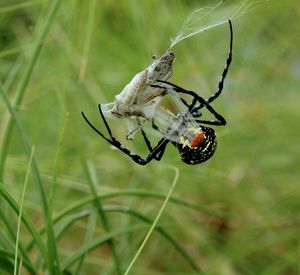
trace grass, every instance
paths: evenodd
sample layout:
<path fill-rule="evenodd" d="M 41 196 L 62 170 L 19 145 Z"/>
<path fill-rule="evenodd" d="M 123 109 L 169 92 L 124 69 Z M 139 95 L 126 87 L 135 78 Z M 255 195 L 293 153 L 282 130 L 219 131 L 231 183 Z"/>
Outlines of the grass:
<path fill-rule="evenodd" d="M 84 123 L 80 113 L 84 111 L 99 128 L 103 129 L 97 113 L 97 104 L 111 102 L 133 75 L 149 64 L 151 55 L 163 53 L 189 13 L 200 6 L 214 6 L 211 1 L 133 1 L 129 0 L 85 1 L 69 0 L 7 1 L 0 4 L 0 113 L 0 274 L 12 274 L 19 269 L 21 274 L 123 274 L 130 265 L 132 274 L 299 274 L 300 239 L 299 228 L 300 195 L 299 94 L 300 61 L 299 56 L 299 4 L 296 0 L 270 1 L 233 21 L 234 35 L 233 62 L 226 80 L 224 92 L 214 106 L 228 121 L 227 127 L 216 127 L 218 138 L 218 148 L 214 158 L 199 166 L 188 166 L 181 162 L 176 148 L 169 146 L 162 160 L 141 168 L 119 151 L 113 150 Z M 229 44 L 229 32 L 227 24 L 182 41 L 173 48 L 176 58 L 172 82 L 208 97 L 215 90 L 227 56 Z M 176 186 L 157 224 L 155 220 L 172 185 L 175 175 L 170 165 L 177 167 L 179 176 Z M 138 136 L 130 147 L 141 154 L 146 154 L 146 148 Z M 112 120 L 113 131 L 119 136 L 123 136 L 127 128 L 120 123 Z M 135 263 L 132 261 L 152 226 L 153 231 Z M 27 185 L 24 201 L 21 200 L 24 181 Z M 243 1 L 228 1 L 230 5 Z"/>

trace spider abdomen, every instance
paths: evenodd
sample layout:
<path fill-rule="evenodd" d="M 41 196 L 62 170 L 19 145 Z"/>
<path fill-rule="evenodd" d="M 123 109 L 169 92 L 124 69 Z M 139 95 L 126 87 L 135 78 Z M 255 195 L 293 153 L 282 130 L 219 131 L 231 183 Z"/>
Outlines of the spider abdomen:
<path fill-rule="evenodd" d="M 180 136 L 177 146 L 179 152 L 181 157 L 181 160 L 187 164 L 198 164 L 204 162 L 213 156 L 216 149 L 217 143 L 215 132 L 212 128 L 203 126 L 199 127 L 186 129 L 188 130 Z"/>

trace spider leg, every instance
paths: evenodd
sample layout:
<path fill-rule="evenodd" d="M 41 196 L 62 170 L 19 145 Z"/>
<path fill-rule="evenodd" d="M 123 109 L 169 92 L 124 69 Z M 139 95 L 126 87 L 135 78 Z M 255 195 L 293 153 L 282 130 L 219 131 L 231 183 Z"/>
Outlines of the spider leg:
<path fill-rule="evenodd" d="M 104 118 L 103 112 L 101 108 L 101 104 L 98 104 L 98 106 L 99 112 L 106 128 L 110 136 L 111 140 L 115 140 L 115 139 L 112 134 L 111 130 L 107 122 L 105 116 Z"/>
<path fill-rule="evenodd" d="M 113 145 L 112 143 L 113 141 L 107 138 L 97 129 L 93 126 L 93 125 L 87 118 L 83 112 L 81 112 L 82 115 L 85 120 L 94 131 L 98 133 L 101 137 L 111 144 Z"/>
<path fill-rule="evenodd" d="M 222 74 L 221 78 L 218 84 L 218 90 L 212 95 L 208 98 L 206 100 L 207 103 L 211 103 L 213 101 L 220 95 L 222 91 L 224 86 L 224 82 L 228 72 L 230 66 L 232 61 L 232 57 L 233 39 L 233 32 L 231 20 L 229 20 L 230 36 L 230 43 L 229 54 L 227 58 L 225 67 Z M 195 110 L 199 110 L 199 109 L 203 108 L 204 105 L 200 104 Z"/>
<path fill-rule="evenodd" d="M 224 81 L 228 72 L 230 65 L 232 61 L 232 57 L 233 39 L 233 32 L 231 20 L 229 20 L 230 34 L 230 48 L 228 58 L 227 57 L 225 68 L 222 74 L 221 79 L 218 85 L 218 91 L 207 99 L 205 100 L 209 103 L 216 99 L 221 93 L 223 89 L 224 83 Z"/>
<path fill-rule="evenodd" d="M 114 138 L 112 134 L 109 126 L 104 116 L 101 108 L 101 104 L 98 105 L 98 106 L 101 117 L 109 133 L 112 140 L 115 144 L 111 144 L 113 145 L 125 153 L 130 157 L 136 162 L 139 164 L 144 165 L 148 163 L 153 159 L 160 160 L 162 157 L 165 150 L 167 144 L 168 144 L 169 140 L 162 138 L 157 144 L 153 150 L 150 142 L 142 128 L 141 129 L 145 142 L 150 152 L 148 156 L 144 159 L 142 158 L 138 155 L 133 153 L 122 145 L 121 143 Z M 153 121 L 151 125 L 155 125 L 157 127 L 154 123 Z"/>
<path fill-rule="evenodd" d="M 181 100 L 183 104 L 187 107 L 191 106 L 185 101 L 187 100 L 184 100 L 184 99 L 180 97 Z"/>
<path fill-rule="evenodd" d="M 156 157 L 156 160 L 159 161 L 160 161 L 164 154 L 167 144 L 167 143 L 161 146 L 161 150 L 159 151 Z"/>
<path fill-rule="evenodd" d="M 166 87 L 161 86 L 159 85 L 153 84 L 149 85 L 154 88 L 160 88 L 166 90 Z M 190 104 L 187 103 L 187 101 L 180 97 L 180 99 L 182 102 L 186 107 L 190 107 Z M 176 86 L 176 85 L 166 81 L 158 80 L 156 81 L 158 82 L 165 83 L 171 85 Z"/>
<path fill-rule="evenodd" d="M 142 135 L 146 144 L 148 149 L 150 152 L 154 150 L 153 149 L 149 140 L 147 136 L 146 135 L 146 134 L 143 129 L 141 129 Z"/>
<path fill-rule="evenodd" d="M 102 112 L 100 104 L 99 105 L 99 110 L 101 117 L 110 136 L 110 139 L 106 137 L 95 127 L 93 125 L 87 118 L 83 112 L 82 111 L 82 115 L 85 120 L 94 131 L 109 143 L 127 155 L 134 161 L 138 164 L 143 165 L 145 165 L 154 159 L 157 155 L 160 150 L 166 146 L 169 141 L 165 138 L 162 138 L 148 155 L 146 158 L 142 158 L 142 157 L 132 152 L 121 144 L 117 139 L 113 136 L 109 126 Z"/>
<path fill-rule="evenodd" d="M 207 108 L 207 109 L 217 120 L 214 121 L 210 120 L 205 120 L 195 119 L 196 122 L 205 124 L 214 125 L 226 125 L 226 121 L 224 117 L 215 111 L 215 109 L 203 98 L 199 96 L 199 95 L 192 91 L 188 91 L 183 89 L 184 88 L 177 87 L 173 89 L 178 92 L 181 92 L 192 95 L 194 97 L 193 102 L 196 101 L 197 101 Z M 195 111 L 199 111 L 197 110 L 199 109 L 195 108 L 190 110 L 191 114 L 195 113 Z M 193 104 L 194 103 L 190 104 L 193 105 Z"/>
<path fill-rule="evenodd" d="M 190 112 L 191 112 L 192 108 L 193 110 L 195 106 L 198 101 L 198 94 L 192 91 L 188 91 L 184 89 L 179 86 L 174 84 L 167 81 L 158 80 L 156 81 L 168 85 L 176 91 L 174 92 L 181 93 L 191 95 L 193 98 L 193 100 L 191 104 L 188 104 L 185 100 L 180 97 L 181 101 L 187 106 Z M 164 86 L 162 86 L 153 84 L 152 87 L 161 88 L 165 88 L 166 90 L 170 87 Z"/>
<path fill-rule="evenodd" d="M 164 135 L 165 133 L 155 124 L 154 119 L 153 117 L 152 119 L 152 128 L 160 133 L 162 134 L 160 135 Z"/>
<path fill-rule="evenodd" d="M 175 92 L 180 93 L 187 94 L 193 96 L 193 100 L 190 106 L 189 107 L 189 112 L 196 118 L 197 116 L 197 112 L 199 111 L 197 107 L 194 107 L 196 103 L 197 102 L 198 102 L 202 105 L 207 108 L 207 110 L 218 120 L 213 121 L 209 120 L 203 120 L 197 119 L 194 121 L 201 123 L 211 125 L 226 125 L 226 121 L 224 117 L 215 111 L 213 107 L 204 99 L 201 97 L 196 93 L 195 92 L 186 90 L 174 84 L 164 81 L 158 81 L 168 85 L 171 86 L 171 89 L 174 89 Z M 170 87 L 165 87 L 165 89 L 170 89 Z M 195 113 L 196 111 L 196 115 L 193 115 Z"/>
<path fill-rule="evenodd" d="M 226 125 L 226 121 L 224 117 L 215 111 L 210 105 L 206 105 L 206 108 L 214 115 L 217 120 L 209 120 L 195 119 L 195 121 L 201 124 L 214 125 L 218 126 L 222 126 Z M 206 102 L 205 99 L 204 101 Z"/>
<path fill-rule="evenodd" d="M 161 145 L 159 150 L 157 152 L 155 157 L 154 155 L 154 159 L 158 160 L 157 161 L 161 160 L 162 157 L 166 148 L 167 143 L 166 143 L 162 145 Z M 141 129 L 142 134 L 146 144 L 150 152 L 154 151 L 153 150 L 153 149 L 150 142 L 143 129 Z"/>
<path fill-rule="evenodd" d="M 232 25 L 231 21 L 229 19 L 230 35 L 230 47 L 229 54 L 227 58 L 225 67 L 222 74 L 221 78 L 218 84 L 218 89 L 215 93 L 205 100 L 208 103 L 210 103 L 216 99 L 221 93 L 223 91 L 225 78 L 226 78 L 228 71 L 232 61 L 233 36 L 233 32 Z M 202 115 L 200 111 L 199 110 L 203 108 L 205 105 L 204 103 L 200 103 L 196 108 L 195 106 L 197 103 L 197 94 L 191 91 L 183 91 L 184 89 L 179 92 L 184 93 L 193 96 L 193 100 L 191 104 L 189 106 L 181 97 L 181 101 L 188 107 L 189 107 L 189 111 L 192 113 L 191 109 L 192 111 L 193 109 L 193 115 L 194 117 L 198 117 Z M 157 82 L 159 82 L 167 84 L 172 86 L 175 88 L 181 89 L 182 88 L 178 86 L 169 82 L 165 81 L 158 80 Z M 159 85 L 151 85 L 154 87 L 159 87 Z"/>

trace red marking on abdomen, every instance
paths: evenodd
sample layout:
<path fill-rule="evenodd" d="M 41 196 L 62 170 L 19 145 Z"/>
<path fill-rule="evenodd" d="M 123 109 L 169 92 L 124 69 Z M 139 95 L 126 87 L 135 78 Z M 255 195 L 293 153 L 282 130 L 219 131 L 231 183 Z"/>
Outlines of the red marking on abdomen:
<path fill-rule="evenodd" d="M 199 133 L 195 135 L 191 142 L 191 147 L 197 147 L 205 138 L 205 136 L 203 132 L 199 132 Z"/>

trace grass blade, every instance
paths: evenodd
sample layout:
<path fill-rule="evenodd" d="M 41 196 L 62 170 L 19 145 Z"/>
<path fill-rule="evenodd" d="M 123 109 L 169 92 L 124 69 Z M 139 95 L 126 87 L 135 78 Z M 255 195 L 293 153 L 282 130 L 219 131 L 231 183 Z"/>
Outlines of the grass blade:
<path fill-rule="evenodd" d="M 183 247 L 161 226 L 157 225 L 154 229 L 155 230 L 163 236 L 166 240 L 170 242 L 173 246 L 189 264 L 196 272 L 200 272 L 200 270 L 197 264 Z M 135 210 L 124 207 L 116 206 L 108 206 L 103 209 L 106 213 L 106 211 L 111 212 L 109 211 L 115 212 L 113 211 L 129 214 L 149 224 L 153 224 L 155 222 L 154 221 L 143 214 Z"/>
<path fill-rule="evenodd" d="M 145 197 L 160 199 L 165 199 L 165 195 L 161 193 L 157 192 L 152 192 L 145 190 L 129 190 L 127 191 L 125 190 L 123 191 L 108 192 L 104 194 L 98 195 L 97 194 L 97 198 L 101 200 L 111 198 L 122 196 L 126 196 Z M 95 197 L 93 196 L 88 197 L 74 203 L 67 207 L 59 213 L 53 218 L 53 223 L 56 223 L 65 218 L 72 213 L 76 212 L 83 208 L 87 208 L 94 201 Z M 169 200 L 169 202 L 192 209 L 198 211 L 203 212 L 210 215 L 218 217 L 227 217 L 228 215 L 227 213 L 223 213 L 219 211 L 212 211 L 204 207 L 198 205 L 191 202 L 180 199 L 181 198 L 171 197 Z M 27 250 L 29 250 L 33 247 L 34 243 L 32 242 L 27 245 Z M 45 233 L 45 228 L 40 229 L 40 234 Z"/>
<path fill-rule="evenodd" d="M 21 219 L 24 224 L 28 230 L 31 234 L 33 239 L 34 239 L 34 243 L 38 248 L 42 256 L 47 263 L 48 258 L 47 251 L 46 247 L 39 233 L 34 225 L 26 214 L 27 213 L 23 213 L 21 217 Z M 19 205 L 17 203 L 14 199 L 6 190 L 2 184 L 0 184 L 0 194 L 3 198 L 10 206 L 14 212 L 18 215 L 20 215 L 19 209 L 20 209 Z"/>
<path fill-rule="evenodd" d="M 153 192 L 145 190 L 126 190 L 110 192 L 104 193 L 106 194 L 97 195 L 97 198 L 102 200 L 105 199 L 113 198 L 121 196 L 125 196 L 146 197 L 160 199 L 160 200 L 165 199 L 165 195 L 161 193 L 157 192 Z M 230 215 L 226 213 L 219 211 L 213 211 L 206 208 L 185 200 L 175 197 L 171 197 L 169 200 L 170 202 L 178 205 L 187 207 L 187 208 L 202 212 L 209 215 L 219 217 L 226 217 Z M 57 221 L 61 219 L 70 213 L 78 210 L 90 204 L 95 199 L 92 195 L 88 197 L 78 201 L 66 208 L 62 211 L 53 219 Z"/>
<path fill-rule="evenodd" d="M 97 181 L 95 177 L 96 177 L 94 172 L 93 174 L 94 169 L 93 171 L 90 164 L 89 166 L 84 160 L 83 164 L 85 172 L 87 176 L 91 191 L 94 197 L 94 199 L 93 203 L 98 211 L 100 218 L 101 221 L 105 231 L 108 233 L 110 232 L 110 227 L 109 222 L 105 214 L 102 210 L 102 204 L 101 199 L 99 199 L 96 188 L 96 183 Z M 115 265 L 116 274 L 122 274 L 120 264 L 115 244 L 113 239 L 112 239 L 108 241 L 111 250 Z"/>
<path fill-rule="evenodd" d="M 201 272 L 197 264 L 183 247 L 167 232 L 163 226 L 158 225 L 154 229 L 174 247 L 179 253 L 189 264 L 196 272 Z M 107 212 L 117 212 L 127 214 L 140 220 L 146 223 L 151 225 L 153 222 L 153 220 L 140 212 L 129 208 L 117 205 L 106 205 L 108 206 L 103 206 L 102 211 Z M 64 224 L 60 226 L 60 230 L 55 233 L 57 233 L 56 238 L 58 238 L 72 226 L 77 220 L 82 219 L 89 215 L 93 216 L 95 209 L 91 208 L 92 209 L 86 209 L 78 213 L 68 217 L 64 219 Z"/>
<path fill-rule="evenodd" d="M 104 236 L 95 239 L 90 243 L 86 244 L 76 251 L 68 258 L 62 263 L 62 271 L 68 270 L 67 269 L 84 255 L 100 246 L 101 245 L 105 243 L 109 240 L 116 237 L 124 234 L 141 230 L 146 229 L 146 225 L 140 225 L 136 226 L 137 225 L 129 227 L 115 230 L 112 231 L 108 234 L 102 235 Z"/>
<path fill-rule="evenodd" d="M 0 250 L 0 273 L 1 275 L 8 274 L 12 274 L 14 269 L 14 253 L 10 253 L 6 251 Z M 33 275 L 37 274 L 36 270 L 32 268 L 32 264 L 27 261 L 28 260 L 22 259 L 22 263 L 28 272 L 28 274 L 32 274 Z"/>
<path fill-rule="evenodd" d="M 30 159 L 30 147 L 29 142 L 25 133 L 25 131 L 19 118 L 17 113 L 16 113 L 7 96 L 1 84 L 0 86 L 0 92 L 3 99 L 10 113 L 12 118 L 16 125 L 19 133 L 26 153 L 29 159 Z M 45 192 L 43 187 L 39 170 L 37 163 L 34 157 L 32 155 L 33 172 L 39 186 L 40 191 L 41 193 L 44 209 L 46 212 L 47 206 L 46 197 Z M 44 258 L 49 267 L 50 265 L 50 261 L 49 263 L 47 253 L 42 253 Z M 38 244 L 40 248 L 41 250 L 42 245 L 42 241 Z M 2 152 L 7 150 L 7 148 L 4 148 Z M 33 239 L 36 241 L 34 237 Z M 1 166 L 0 169 L 1 171 Z"/>
<path fill-rule="evenodd" d="M 47 221 L 46 220 L 47 238 L 47 243 L 49 258 L 50 262 L 52 263 L 50 267 L 50 274 L 60 274 L 60 265 L 58 256 L 57 252 L 55 235 L 54 234 L 52 214 L 53 210 L 54 198 L 57 181 L 58 169 L 59 165 L 59 161 L 63 145 L 64 137 L 66 126 L 68 119 L 68 113 L 65 113 L 64 121 L 59 140 L 57 147 L 56 152 L 54 163 L 52 182 L 49 196 L 48 205 L 48 212 L 46 217 Z"/>
<path fill-rule="evenodd" d="M 21 223 L 22 212 L 25 195 L 26 190 L 27 188 L 27 184 L 31 167 L 34 151 L 34 147 L 33 145 L 31 152 L 29 161 L 27 169 L 23 187 L 20 204 L 19 215 L 17 228 L 17 232 L 15 250 L 14 271 L 14 275 L 17 275 L 18 270 L 18 266 L 17 262 L 18 258 L 19 236 Z"/>
<path fill-rule="evenodd" d="M 10 5 L 6 7 L 1 7 L 0 10 L 0 14 L 2 13 L 4 14 L 10 12 L 12 12 L 19 9 L 23 9 L 31 6 L 40 3 L 40 0 L 34 0 L 32 1 L 28 1 L 23 3 L 13 4 L 15 5 Z"/>
<path fill-rule="evenodd" d="M 21 79 L 17 90 L 15 103 L 13 107 L 17 108 L 20 106 L 30 79 L 34 68 L 40 55 L 44 40 L 47 35 L 51 25 L 52 25 L 54 18 L 59 6 L 61 0 L 55 0 L 51 2 L 48 14 L 46 16 L 44 24 L 41 29 L 38 33 L 36 44 L 33 51 L 32 57 Z M 14 121 L 11 117 L 8 122 L 7 128 L 4 136 L 2 144 L 2 148 L 0 156 L 0 182 L 3 182 L 4 171 L 4 167 L 9 145 L 11 138 L 13 127 Z"/>
<path fill-rule="evenodd" d="M 95 16 L 96 7 L 97 1 L 95 0 L 90 1 L 90 2 L 87 19 L 85 35 L 85 38 L 83 39 L 84 43 L 83 51 L 82 56 L 80 62 L 79 79 L 80 83 L 84 81 L 88 61 L 88 57 L 91 45 L 93 28 Z"/>
<path fill-rule="evenodd" d="M 0 93 L 10 113 L 12 118 L 16 124 L 18 132 L 19 132 L 25 151 L 29 159 L 30 159 L 30 147 L 25 131 L 19 118 L 17 113 L 16 113 L 7 96 L 4 90 L 3 89 L 2 85 L 0 85 Z M 34 156 L 32 156 L 33 171 L 39 187 L 42 199 L 42 201 L 44 209 L 45 216 L 47 216 L 47 207 L 48 209 L 47 202 L 45 192 L 43 187 L 41 178 L 38 166 Z M 42 253 L 46 262 L 49 267 L 51 266 L 51 262 L 48 260 L 48 256 L 47 253 Z M 39 243 L 40 249 L 41 247 L 41 243 Z M 2 190 L 6 191 L 5 190 L 4 187 Z M 8 149 L 3 149 L 4 151 Z"/>
<path fill-rule="evenodd" d="M 87 230 L 85 238 L 84 245 L 86 245 L 92 241 L 94 231 L 95 231 L 97 220 L 97 213 L 94 212 L 89 215 L 89 219 L 88 223 Z M 82 255 L 79 261 L 76 269 L 74 273 L 76 275 L 80 275 L 83 265 L 85 259 L 85 255 L 86 254 Z M 73 223 L 72 221 L 71 224 Z"/>
<path fill-rule="evenodd" d="M 2 244 L 2 248 L 5 248 L 6 251 L 11 251 L 14 249 L 16 241 L 16 232 L 15 228 L 11 225 L 12 221 L 11 217 L 7 217 L 7 211 L 5 211 L 6 207 L 3 207 L 0 211 L 0 219 L 5 226 L 6 230 L 5 233 L 0 232 L 0 239 Z M 27 262 L 31 265 L 31 269 L 34 270 L 34 267 L 28 256 L 28 254 L 21 243 L 19 243 L 19 252 L 21 253 L 21 257 Z"/>
<path fill-rule="evenodd" d="M 173 182 L 169 191 L 157 215 L 149 230 L 144 239 L 137 252 L 126 270 L 124 274 L 124 275 L 128 275 L 132 268 L 142 251 L 151 235 L 159 220 L 168 202 L 175 187 L 178 180 L 179 175 L 179 171 L 178 168 L 174 167 L 175 172 L 175 176 Z"/>

